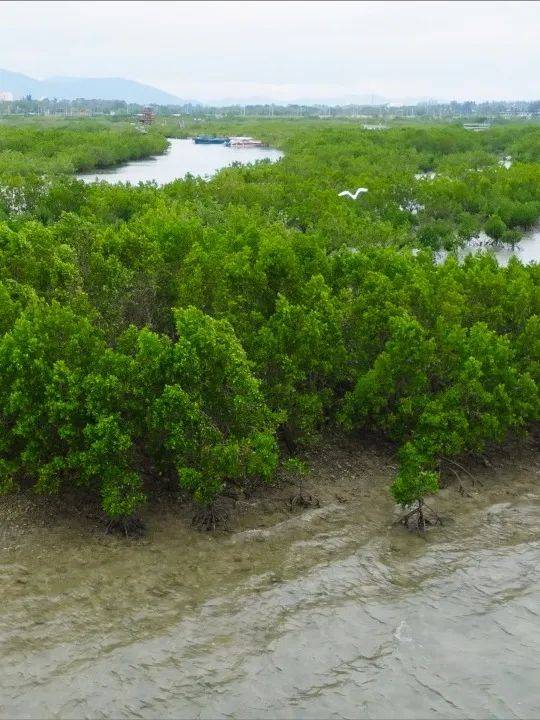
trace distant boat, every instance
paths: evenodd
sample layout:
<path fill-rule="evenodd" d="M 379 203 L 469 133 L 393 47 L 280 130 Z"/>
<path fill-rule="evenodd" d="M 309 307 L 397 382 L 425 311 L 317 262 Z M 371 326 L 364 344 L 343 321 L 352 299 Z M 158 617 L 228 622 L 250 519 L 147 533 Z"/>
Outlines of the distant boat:
<path fill-rule="evenodd" d="M 210 136 L 206 135 L 202 135 L 200 136 L 196 136 L 194 139 L 195 144 L 229 144 L 229 138 L 225 137 Z"/>
<path fill-rule="evenodd" d="M 264 147 L 263 142 L 247 136 L 239 136 L 235 137 L 229 137 L 229 143 L 231 147 L 242 148 Z"/>

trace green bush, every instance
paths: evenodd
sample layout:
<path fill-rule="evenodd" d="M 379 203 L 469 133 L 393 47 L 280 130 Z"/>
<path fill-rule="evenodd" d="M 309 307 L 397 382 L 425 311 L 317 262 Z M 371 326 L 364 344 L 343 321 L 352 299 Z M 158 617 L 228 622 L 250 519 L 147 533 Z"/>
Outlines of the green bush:
<path fill-rule="evenodd" d="M 503 220 L 497 215 L 489 217 L 485 224 L 485 232 L 493 239 L 497 241 L 502 239 L 504 235 L 507 230 L 507 227 Z"/>
<path fill-rule="evenodd" d="M 228 482 L 271 481 L 279 464 L 278 437 L 293 451 L 315 441 L 328 428 L 381 434 L 398 446 L 399 468 L 391 488 L 395 501 L 406 507 L 437 491 L 441 463 L 522 433 L 539 418 L 540 350 L 540 276 L 537 263 L 525 266 L 513 258 L 504 268 L 487 254 L 435 263 L 433 250 L 456 247 L 485 228 L 491 238 L 512 244 L 538 214 L 540 171 L 536 156 L 538 128 L 496 129 L 477 135 L 455 127 L 396 127 L 382 133 L 363 133 L 356 124 L 281 121 L 239 127 L 215 123 L 215 133 L 249 132 L 284 146 L 287 155 L 279 163 L 227 168 L 207 182 L 190 177 L 165 187 L 84 185 L 65 175 L 76 167 L 103 165 L 154 152 L 167 142 L 157 132 L 144 135 L 122 126 L 85 123 L 44 130 L 37 126 L 0 129 L 0 488 L 6 492 L 27 484 L 43 494 L 82 488 L 100 498 L 107 515 L 120 519 L 133 514 L 145 499 L 166 488 L 179 488 L 201 505 L 210 506 Z M 506 170 L 495 161 L 514 145 L 522 160 Z M 365 184 L 370 190 L 357 202 L 338 196 L 339 191 Z M 425 167 L 438 171 L 435 179 L 414 178 Z M 415 201 L 417 213 L 399 210 Z"/>

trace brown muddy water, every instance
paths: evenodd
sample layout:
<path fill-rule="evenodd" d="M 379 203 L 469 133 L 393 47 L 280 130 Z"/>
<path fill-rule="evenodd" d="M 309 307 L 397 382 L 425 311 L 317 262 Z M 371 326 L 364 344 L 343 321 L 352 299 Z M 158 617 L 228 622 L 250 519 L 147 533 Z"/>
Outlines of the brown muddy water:
<path fill-rule="evenodd" d="M 538 718 L 540 714 L 540 453 L 531 443 L 523 452 L 492 457 L 492 466 L 474 468 L 477 486 L 463 475 L 464 495 L 458 494 L 455 481 L 434 502 L 446 522 L 421 537 L 392 524 L 395 509 L 385 488 L 396 464 L 392 456 L 370 447 L 355 453 L 348 447 L 328 446 L 306 480 L 304 490 L 318 494 L 322 507 L 291 511 L 285 502 L 295 489 L 285 485 L 238 503 L 231 531 L 216 534 L 198 533 L 169 505 L 147 510 L 148 537 L 138 542 L 104 535 L 98 523 L 83 516 L 35 508 L 28 498 L 4 500 L 1 506 L 0 718 Z"/>

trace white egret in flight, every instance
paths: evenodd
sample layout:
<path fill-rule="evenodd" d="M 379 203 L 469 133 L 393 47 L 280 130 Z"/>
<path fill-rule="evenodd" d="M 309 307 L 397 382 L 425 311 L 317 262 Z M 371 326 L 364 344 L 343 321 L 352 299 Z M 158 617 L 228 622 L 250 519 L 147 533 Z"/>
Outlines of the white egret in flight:
<path fill-rule="evenodd" d="M 359 196 L 360 195 L 365 193 L 369 191 L 367 190 L 369 189 L 360 187 L 361 188 L 358 188 L 354 194 L 347 190 L 343 191 L 338 194 L 340 197 L 345 197 L 345 196 L 349 197 L 353 200 L 356 200 Z"/>

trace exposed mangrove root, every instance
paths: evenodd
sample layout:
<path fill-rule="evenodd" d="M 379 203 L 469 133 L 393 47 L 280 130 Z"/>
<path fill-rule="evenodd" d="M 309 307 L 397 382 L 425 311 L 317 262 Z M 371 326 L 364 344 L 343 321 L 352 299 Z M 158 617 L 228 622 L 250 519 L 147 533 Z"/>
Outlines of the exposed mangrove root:
<path fill-rule="evenodd" d="M 320 507 L 320 502 L 318 497 L 312 495 L 301 491 L 297 494 L 291 497 L 289 501 L 289 506 L 292 511 L 297 508 Z"/>
<path fill-rule="evenodd" d="M 462 481 L 460 476 L 454 468 L 450 467 L 450 471 L 454 474 L 458 482 L 458 492 L 464 497 L 472 497 L 471 493 L 468 492 L 465 488 Z"/>
<path fill-rule="evenodd" d="M 420 499 L 415 507 L 403 516 L 399 521 L 402 524 L 409 530 L 418 532 L 425 533 L 427 528 L 433 526 L 442 524 L 441 520 L 435 510 L 425 503 L 424 499 Z"/>
<path fill-rule="evenodd" d="M 213 503 L 212 505 L 199 508 L 193 517 L 192 524 L 198 528 L 210 532 L 214 532 L 218 527 L 227 528 L 228 513 L 226 511 L 218 509 Z"/>
<path fill-rule="evenodd" d="M 284 445 L 288 455 L 292 457 L 296 454 L 297 450 L 297 444 L 292 433 L 287 427 L 282 425 L 278 429 L 278 438 L 282 441 Z"/>
<path fill-rule="evenodd" d="M 140 518 L 136 517 L 130 517 L 126 518 L 115 518 L 110 520 L 107 525 L 105 532 L 108 534 L 117 534 L 125 536 L 127 538 L 142 538 L 146 533 L 146 526 Z"/>
<path fill-rule="evenodd" d="M 474 477 L 464 466 L 457 462 L 448 458 L 441 456 L 441 460 L 456 467 L 469 476 L 471 480 L 473 487 L 477 484 L 484 485 L 479 479 Z"/>

